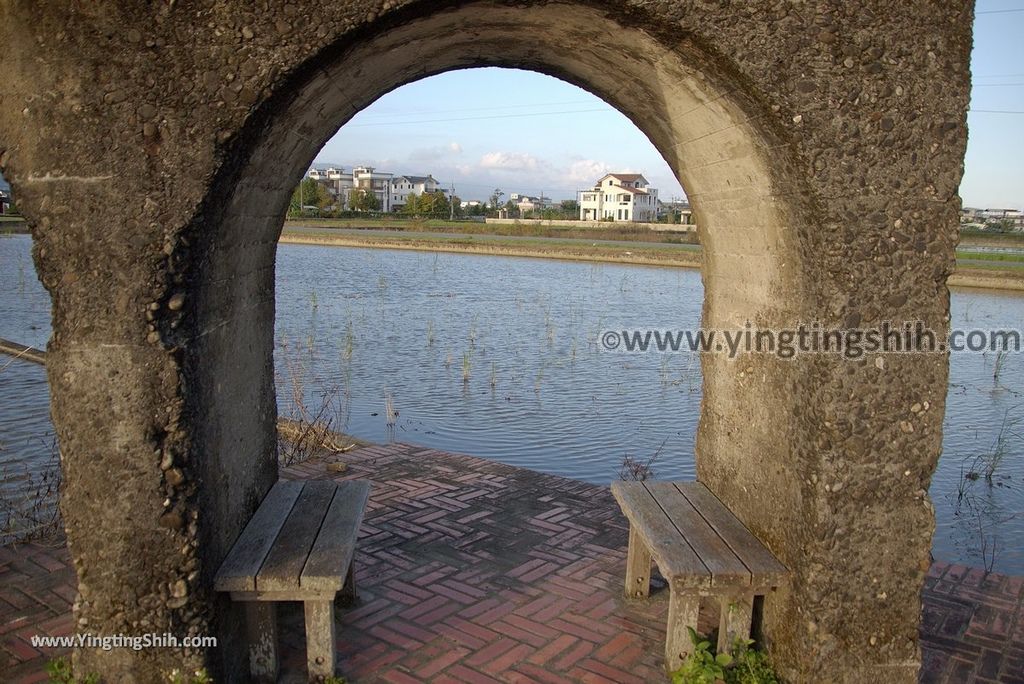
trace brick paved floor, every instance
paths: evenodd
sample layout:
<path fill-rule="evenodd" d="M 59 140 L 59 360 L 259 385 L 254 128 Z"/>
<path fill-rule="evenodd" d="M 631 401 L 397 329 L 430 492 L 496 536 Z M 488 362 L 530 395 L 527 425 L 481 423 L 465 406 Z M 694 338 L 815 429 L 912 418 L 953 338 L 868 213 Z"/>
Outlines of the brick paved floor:
<path fill-rule="evenodd" d="M 367 478 L 375 482 L 356 560 L 360 603 L 339 613 L 339 671 L 354 682 L 432 682 L 443 684 L 490 682 L 661 682 L 666 592 L 657 591 L 649 602 L 620 599 L 627 538 L 626 524 L 606 488 L 414 446 L 368 446 L 336 458 L 350 465 L 343 474 L 328 473 L 325 462 L 310 462 L 285 470 L 284 478 Z M 935 563 L 927 580 L 922 628 L 925 655 L 922 682 L 1024 682 L 1024 578 L 990 575 L 962 566 Z M 65 548 L 24 545 L 0 549 L 0 681 L 46 681 L 41 668 L 58 653 L 40 653 L 29 645 L 30 634 L 69 634 L 74 577 Z M 304 642 L 298 605 L 282 608 L 282 655 L 288 679 L 302 678 L 304 670 Z"/>

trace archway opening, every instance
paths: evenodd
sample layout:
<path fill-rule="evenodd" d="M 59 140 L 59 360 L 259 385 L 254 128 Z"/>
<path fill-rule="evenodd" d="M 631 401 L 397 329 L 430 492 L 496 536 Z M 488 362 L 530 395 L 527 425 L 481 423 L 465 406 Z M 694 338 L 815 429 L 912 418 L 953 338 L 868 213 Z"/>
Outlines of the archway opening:
<path fill-rule="evenodd" d="M 551 75 L 584 88 L 628 116 L 647 136 L 686 189 L 703 234 L 703 326 L 740 329 L 749 320 L 767 328 L 791 322 L 803 307 L 807 286 L 801 280 L 795 233 L 800 224 L 787 148 L 768 125 L 763 105 L 748 95 L 722 59 L 684 38 L 657 36 L 630 27 L 629 19 L 577 4 L 557 3 L 524 9 L 486 2 L 467 8 L 446 9 L 408 23 L 397 21 L 359 42 L 313 57 L 281 97 L 270 100 L 239 141 L 241 163 L 218 180 L 211 195 L 223 198 L 201 222 L 219 225 L 218 231 L 196 231 L 194 248 L 208 266 L 202 274 L 194 324 L 201 332 L 188 358 L 194 378 L 217 377 L 217 383 L 201 383 L 194 401 L 202 452 L 273 454 L 275 408 L 273 372 L 274 258 L 283 220 L 295 186 L 327 139 L 344 123 L 383 94 L 412 81 L 452 70 L 484 66 L 520 68 Z M 703 400 L 697 446 L 697 474 L 713 489 L 728 481 L 727 502 L 784 560 L 801 549 L 801 479 L 790 466 L 797 397 L 787 390 L 805 367 L 772 360 L 742 361 L 721 356 L 704 359 Z M 238 459 L 202 459 L 208 547 L 215 558 L 224 555 L 244 521 L 248 505 L 265 491 L 276 476 L 276 464 L 269 459 L 254 463 Z M 793 606 L 781 600 L 765 619 L 770 630 L 782 625 Z"/>
<path fill-rule="evenodd" d="M 370 443 L 404 442 L 486 458 L 607 486 L 619 473 L 655 474 L 662 479 L 694 479 L 694 442 L 701 395 L 700 356 L 685 345 L 637 354 L 616 353 L 600 340 L 605 330 L 621 337 L 623 327 L 699 328 L 703 295 L 699 271 L 699 247 L 693 225 L 654 223 L 684 195 L 675 176 L 644 135 L 622 114 L 576 86 L 532 72 L 490 68 L 450 72 L 392 90 L 333 135 L 293 194 L 277 259 L 276 366 L 279 415 L 295 439 L 281 441 L 282 464 L 303 458 L 312 444 L 302 436 L 316 434 L 327 426 Z M 474 96 L 482 92 L 516 93 L 511 99 L 488 103 Z M 560 261 L 501 258 L 510 254 L 562 257 Z M 601 221 L 581 220 L 586 212 L 601 211 Z M 688 264 L 688 269 L 659 269 L 658 265 Z M 600 201 L 578 202 L 595 194 Z"/>

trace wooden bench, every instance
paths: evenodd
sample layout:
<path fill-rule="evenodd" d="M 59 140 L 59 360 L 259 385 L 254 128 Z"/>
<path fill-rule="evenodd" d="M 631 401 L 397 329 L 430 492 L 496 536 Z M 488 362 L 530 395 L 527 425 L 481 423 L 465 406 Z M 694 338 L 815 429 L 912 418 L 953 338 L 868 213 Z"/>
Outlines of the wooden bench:
<path fill-rule="evenodd" d="M 701 597 L 712 597 L 720 600 L 721 614 L 718 641 L 718 652 L 730 650 L 736 638 L 750 638 L 755 603 L 760 604 L 764 596 L 787 580 L 788 570 L 745 527 L 707 487 L 697 482 L 645 482 L 616 482 L 611 485 L 612 492 L 630 523 L 625 589 L 628 598 L 646 598 L 649 594 L 652 557 L 669 586 L 670 592 L 666 644 L 666 667 L 670 672 L 679 668 L 692 647 L 687 628 L 697 629 Z"/>
<path fill-rule="evenodd" d="M 245 602 L 250 672 L 254 680 L 276 682 L 278 670 L 276 610 L 275 601 L 300 601 L 304 603 L 309 679 L 323 679 L 334 675 L 335 653 L 334 600 L 343 589 L 354 598 L 353 560 L 357 535 L 369 494 L 369 483 L 365 481 L 279 481 L 269 492 L 223 562 L 215 578 L 215 590 L 230 593 L 232 600 Z"/>

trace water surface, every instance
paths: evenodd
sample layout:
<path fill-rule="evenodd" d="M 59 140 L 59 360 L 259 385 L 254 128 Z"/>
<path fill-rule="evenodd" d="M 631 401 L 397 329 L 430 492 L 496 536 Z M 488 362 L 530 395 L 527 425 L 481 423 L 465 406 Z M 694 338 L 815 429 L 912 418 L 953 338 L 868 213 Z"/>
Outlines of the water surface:
<path fill-rule="evenodd" d="M 336 396 L 336 426 L 365 440 L 412 442 L 602 484 L 617 478 L 624 456 L 648 462 L 661 480 L 694 477 L 694 437 L 702 394 L 699 361 L 689 353 L 622 355 L 600 351 L 598 335 L 601 330 L 634 327 L 697 328 L 703 295 L 699 273 L 693 270 L 517 258 L 280 244 L 277 271 L 276 365 L 282 414 L 293 410 L 290 398 L 296 377 L 308 407 L 318 407 L 325 392 Z M 943 454 L 930 489 L 937 516 L 935 557 L 1024 575 L 1024 436 L 1024 354 L 996 358 L 995 354 L 952 356 Z M 24 475 L 39 476 L 49 458 L 46 384 L 43 369 L 17 361 L 0 374 L 0 472 L 6 492 L 24 489 Z M 49 300 L 32 273 L 27 235 L 0 240 L 0 336 L 42 346 L 49 335 Z M 1016 328 L 1024 321 L 1024 298 L 1018 294 L 959 289 L 951 295 L 954 327 Z M 1003 455 L 990 483 L 984 476 L 986 462 L 995 454 Z M 388 426 L 387 398 L 398 414 Z"/>

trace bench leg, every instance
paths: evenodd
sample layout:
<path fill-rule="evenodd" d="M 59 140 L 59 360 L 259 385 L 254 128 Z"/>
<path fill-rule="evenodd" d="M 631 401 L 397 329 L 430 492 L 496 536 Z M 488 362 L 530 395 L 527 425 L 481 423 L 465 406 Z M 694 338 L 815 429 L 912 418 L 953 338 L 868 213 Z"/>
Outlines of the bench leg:
<path fill-rule="evenodd" d="M 277 682 L 279 668 L 277 650 L 278 638 L 275 602 L 244 601 L 250 672 L 253 682 Z"/>
<path fill-rule="evenodd" d="M 651 556 L 646 544 L 631 524 L 629 536 L 625 582 L 625 594 L 627 598 L 645 598 L 649 596 L 650 586 Z"/>
<path fill-rule="evenodd" d="M 700 598 L 698 594 L 686 594 L 674 588 L 670 588 L 670 596 L 666 640 L 666 667 L 669 672 L 679 669 L 687 655 L 692 651 L 693 645 L 687 627 L 697 630 L 699 614 Z"/>
<path fill-rule="evenodd" d="M 335 670 L 335 641 L 334 596 L 323 600 L 308 600 L 304 602 L 306 638 L 307 646 L 307 664 L 308 674 L 311 681 L 321 681 L 326 678 L 334 676 Z"/>
<path fill-rule="evenodd" d="M 356 594 L 356 582 L 354 572 L 354 558 L 349 565 L 345 583 L 340 593 L 343 602 L 347 605 L 351 605 L 355 603 L 357 597 Z"/>
<path fill-rule="evenodd" d="M 731 651 L 736 639 L 750 639 L 753 602 L 754 597 L 750 595 L 734 595 L 721 598 L 721 603 L 719 632 L 717 649 L 719 653 Z"/>

